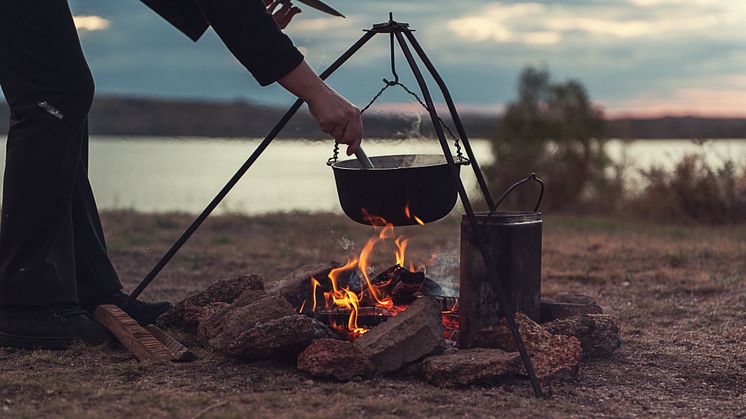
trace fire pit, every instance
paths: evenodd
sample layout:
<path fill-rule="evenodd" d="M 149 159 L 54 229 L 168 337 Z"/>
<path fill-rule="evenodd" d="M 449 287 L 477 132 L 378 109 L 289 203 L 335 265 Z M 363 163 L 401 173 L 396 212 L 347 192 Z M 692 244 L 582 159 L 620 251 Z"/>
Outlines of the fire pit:
<path fill-rule="evenodd" d="M 380 217 L 368 215 L 375 221 L 376 234 L 367 241 L 359 254 L 348 259 L 347 263 L 325 272 L 318 273 L 308 279 L 307 295 L 295 299 L 297 312 L 323 322 L 352 342 L 372 328 L 406 310 L 416 299 L 427 296 L 436 299 L 440 305 L 444 321 L 444 336 L 454 344 L 458 337 L 458 301 L 456 297 L 443 295 L 443 288 L 435 281 L 427 277 L 424 265 L 411 262 L 407 258 L 408 238 L 396 234 L 394 226 Z M 395 264 L 378 272 L 372 268 L 372 257 L 383 255 L 391 258 Z"/>

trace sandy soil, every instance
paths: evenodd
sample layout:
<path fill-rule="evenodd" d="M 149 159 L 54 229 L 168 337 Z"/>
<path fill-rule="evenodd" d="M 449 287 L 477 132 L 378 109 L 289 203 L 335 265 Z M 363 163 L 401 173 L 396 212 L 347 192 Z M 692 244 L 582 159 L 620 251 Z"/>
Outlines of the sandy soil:
<path fill-rule="evenodd" d="M 88 347 L 78 346 L 65 351 L 33 351 L 0 349 L 0 416 L 34 416 L 92 417 L 115 416 L 163 417 L 334 417 L 363 415 L 381 417 L 638 417 L 746 417 L 746 227 L 675 227 L 567 217 L 550 217 L 545 221 L 543 277 L 544 295 L 573 291 L 596 297 L 605 312 L 618 318 L 623 332 L 623 346 L 612 358 L 584 361 L 576 380 L 544 384 L 551 397 L 545 400 L 533 399 L 528 382 L 520 379 L 498 385 L 453 389 L 433 387 L 414 378 L 385 378 L 344 384 L 310 379 L 290 366 L 267 362 L 239 363 L 198 348 L 199 361 L 178 365 L 143 365 L 117 346 Z M 212 218 L 166 269 L 145 295 L 151 299 L 166 298 L 175 301 L 215 281 L 242 273 L 259 273 L 270 283 L 301 263 L 341 259 L 360 249 L 371 230 L 334 215 L 285 214 L 259 217 L 223 216 Z M 191 217 L 178 215 L 146 215 L 122 212 L 104 214 L 111 255 L 128 289 L 133 287 L 189 222 Z M 412 227 L 398 231 L 411 237 L 411 259 L 428 261 L 434 252 L 440 255 L 437 272 L 445 277 L 457 267 L 458 219 L 452 218 L 424 227 Z"/>

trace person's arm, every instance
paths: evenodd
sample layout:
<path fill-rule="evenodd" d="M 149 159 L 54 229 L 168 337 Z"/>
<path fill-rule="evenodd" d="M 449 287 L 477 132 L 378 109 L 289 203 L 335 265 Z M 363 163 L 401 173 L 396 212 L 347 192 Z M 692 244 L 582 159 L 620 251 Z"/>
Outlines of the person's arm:
<path fill-rule="evenodd" d="M 322 131 L 331 135 L 336 141 L 349 145 L 346 154 L 350 155 L 357 149 L 362 137 L 362 123 L 359 110 L 325 84 L 305 62 L 303 56 L 278 26 L 287 24 L 298 9 L 291 9 L 279 16 L 274 17 L 267 9 L 267 2 L 262 0 L 142 0 L 148 5 L 195 40 L 210 24 L 232 53 L 252 74 L 263 87 L 278 81 L 286 89 L 308 103 L 309 109 L 318 122 Z M 194 5 L 199 9 L 199 16 L 195 15 Z"/>
<path fill-rule="evenodd" d="M 312 115 L 316 118 L 322 131 L 331 135 L 338 143 L 348 144 L 347 151 L 348 156 L 354 153 L 361 143 L 363 132 L 361 114 L 359 110 L 343 97 L 338 94 L 321 80 L 305 61 L 279 80 L 280 85 L 306 102 Z"/>
<path fill-rule="evenodd" d="M 278 81 L 286 89 L 308 103 L 310 112 L 317 120 L 322 131 L 329 134 L 338 142 L 349 145 L 346 154 L 351 155 L 359 146 L 362 136 L 362 122 L 359 110 L 325 84 L 304 61 L 302 54 L 295 48 L 290 39 L 280 29 L 262 0 L 197 0 L 211 25 L 229 49 L 254 76 L 260 84 L 267 85 Z"/>
<path fill-rule="evenodd" d="M 200 7 L 195 0 L 140 0 L 145 4 L 175 27 L 185 34 L 195 42 L 202 36 L 209 26 L 209 25 Z"/>

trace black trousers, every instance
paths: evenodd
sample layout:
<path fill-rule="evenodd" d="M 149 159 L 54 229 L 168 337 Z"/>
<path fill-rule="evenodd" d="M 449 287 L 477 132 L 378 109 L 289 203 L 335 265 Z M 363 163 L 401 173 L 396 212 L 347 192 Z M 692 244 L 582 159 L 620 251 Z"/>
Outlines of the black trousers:
<path fill-rule="evenodd" d="M 108 256 L 97 209 L 87 174 L 88 148 L 87 115 L 94 93 L 93 80 L 82 51 L 67 0 L 1 0 L 0 5 L 0 83 L 11 110 L 3 188 L 2 215 L 0 222 L 0 306 L 72 304 L 92 301 L 121 289 L 121 284 Z"/>

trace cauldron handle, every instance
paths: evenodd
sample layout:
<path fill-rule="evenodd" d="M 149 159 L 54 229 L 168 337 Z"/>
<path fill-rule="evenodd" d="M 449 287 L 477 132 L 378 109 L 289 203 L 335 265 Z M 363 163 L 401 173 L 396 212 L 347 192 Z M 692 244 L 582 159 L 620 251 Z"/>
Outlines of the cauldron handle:
<path fill-rule="evenodd" d="M 487 222 L 492 215 L 496 212 L 499 206 L 510 193 L 516 188 L 521 185 L 533 180 L 539 183 L 540 187 L 540 192 L 535 206 L 533 212 L 537 212 L 539 208 L 543 198 L 545 186 L 543 181 L 537 177 L 535 173 L 531 173 L 528 177 L 517 182 L 512 185 L 502 194 L 493 207 L 490 212 L 485 222 Z"/>

